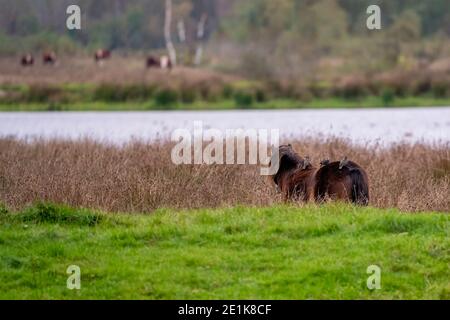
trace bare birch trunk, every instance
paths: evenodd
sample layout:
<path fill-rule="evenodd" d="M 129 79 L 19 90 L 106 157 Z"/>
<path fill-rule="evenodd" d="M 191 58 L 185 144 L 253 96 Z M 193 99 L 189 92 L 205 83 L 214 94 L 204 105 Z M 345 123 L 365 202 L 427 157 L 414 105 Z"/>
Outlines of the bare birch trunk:
<path fill-rule="evenodd" d="M 207 15 L 203 14 L 198 24 L 197 31 L 197 42 L 198 42 L 195 55 L 194 64 L 198 66 L 202 63 L 203 53 L 203 40 L 205 32 L 205 26 L 207 19 Z"/>
<path fill-rule="evenodd" d="M 177 26 L 178 30 L 178 34 L 180 43 L 184 43 L 186 39 L 186 35 L 184 22 L 183 20 L 179 20 Z"/>
<path fill-rule="evenodd" d="M 166 43 L 166 47 L 172 64 L 174 67 L 176 64 L 176 51 L 171 39 L 171 30 L 172 8 L 172 1 L 170 0 L 166 0 L 165 3 L 165 17 L 164 34 Z"/>
<path fill-rule="evenodd" d="M 186 50 L 185 46 L 186 38 L 186 34 L 184 22 L 181 18 L 181 20 L 179 20 L 177 24 L 178 34 L 178 38 L 180 43 L 180 47 L 178 51 L 178 59 L 180 62 L 182 64 L 186 62 Z"/>

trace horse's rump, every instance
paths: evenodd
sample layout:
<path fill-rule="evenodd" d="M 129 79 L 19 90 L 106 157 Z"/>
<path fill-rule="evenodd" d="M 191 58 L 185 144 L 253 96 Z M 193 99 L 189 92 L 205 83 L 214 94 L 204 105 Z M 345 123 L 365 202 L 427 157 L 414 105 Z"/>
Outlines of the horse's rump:
<path fill-rule="evenodd" d="M 321 202 L 328 198 L 346 200 L 350 200 L 354 203 L 361 205 L 367 205 L 369 200 L 368 179 L 364 170 L 357 164 L 351 161 L 349 161 L 339 170 L 340 162 L 336 161 L 328 164 L 319 169 L 316 174 L 316 181 L 314 191 L 314 196 L 317 202 Z"/>
<path fill-rule="evenodd" d="M 361 205 L 368 205 L 369 201 L 369 194 L 368 181 L 366 173 L 360 168 L 356 168 L 351 170 L 350 169 L 350 174 L 352 181 L 352 194 L 351 192 L 352 202 Z"/>

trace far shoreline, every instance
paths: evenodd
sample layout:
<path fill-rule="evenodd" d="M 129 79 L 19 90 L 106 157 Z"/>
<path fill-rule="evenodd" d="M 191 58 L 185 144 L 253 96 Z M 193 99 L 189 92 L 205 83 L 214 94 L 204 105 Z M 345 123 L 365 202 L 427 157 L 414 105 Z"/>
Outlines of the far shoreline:
<path fill-rule="evenodd" d="M 381 98 L 376 96 L 363 97 L 365 98 L 355 99 L 329 98 L 325 99 L 316 99 L 309 101 L 304 101 L 292 99 L 276 99 L 263 102 L 257 102 L 247 105 L 238 105 L 232 100 L 208 101 L 198 101 L 191 103 L 176 102 L 170 105 L 159 105 L 154 100 L 142 101 L 119 101 L 115 102 L 97 101 L 93 101 L 70 103 L 49 103 L 45 102 L 33 103 L 0 103 L 0 112 L 31 111 L 143 111 L 185 111 L 248 110 L 312 110 L 361 109 L 365 110 L 369 109 L 416 108 L 444 108 L 450 106 L 450 98 L 418 97 L 400 97 L 396 98 L 388 106 L 384 105 Z"/>

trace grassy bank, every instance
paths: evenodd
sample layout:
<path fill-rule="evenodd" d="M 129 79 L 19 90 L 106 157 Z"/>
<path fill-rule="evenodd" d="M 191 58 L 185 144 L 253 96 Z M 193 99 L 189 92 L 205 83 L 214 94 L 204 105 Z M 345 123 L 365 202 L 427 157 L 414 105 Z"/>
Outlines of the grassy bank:
<path fill-rule="evenodd" d="M 334 204 L 321 207 L 290 207 L 244 208 L 186 211 L 159 210 L 149 215 L 116 215 L 50 205 L 38 205 L 16 213 L 0 212 L 0 280 L 2 284 L 0 299 L 68 299 L 89 298 L 112 299 L 116 298 L 151 299 L 199 298 L 254 299 L 367 299 L 450 299 L 449 272 L 449 215 L 436 213 L 402 214 L 396 210 L 383 210 Z M 67 290 L 66 285 L 68 265 L 78 265 L 81 269 L 81 290 Z M 381 290 L 368 290 L 366 286 L 368 265 L 378 265 L 381 269 Z"/>
<path fill-rule="evenodd" d="M 0 77 L 0 111 L 33 110 L 159 110 L 185 109 L 190 110 L 221 109 L 281 109 L 304 108 L 338 108 L 402 106 L 435 106 L 450 105 L 450 79 L 446 71 L 434 72 L 421 70 L 409 71 L 393 70 L 388 73 L 368 76 L 342 75 L 336 78 L 316 79 L 300 79 L 296 81 L 282 81 L 282 79 L 266 79 L 262 80 L 248 79 L 211 70 L 182 67 L 169 72 L 158 70 L 146 70 L 136 61 L 130 64 L 125 58 L 107 64 L 103 67 L 93 66 L 91 61 L 78 61 L 83 67 L 79 70 L 69 63 L 53 68 L 40 66 L 30 69 L 24 69 L 17 64 L 0 59 L 0 69 L 3 73 Z"/>
<path fill-rule="evenodd" d="M 393 99 L 387 106 L 381 97 L 373 96 L 357 99 L 329 98 L 315 99 L 308 101 L 304 101 L 292 99 L 277 99 L 261 102 L 253 102 L 247 105 L 239 105 L 235 100 L 227 99 L 216 101 L 196 101 L 191 103 L 175 102 L 170 105 L 161 104 L 153 100 L 145 102 L 106 102 L 98 101 L 79 103 L 49 103 L 45 102 L 17 103 L 0 103 L 0 112 L 3 111 L 140 111 L 163 110 L 221 110 L 252 109 L 293 109 L 360 108 L 401 107 L 418 107 L 441 106 L 450 106 L 450 98 L 436 98 L 431 96 L 411 97 L 401 97 Z"/>

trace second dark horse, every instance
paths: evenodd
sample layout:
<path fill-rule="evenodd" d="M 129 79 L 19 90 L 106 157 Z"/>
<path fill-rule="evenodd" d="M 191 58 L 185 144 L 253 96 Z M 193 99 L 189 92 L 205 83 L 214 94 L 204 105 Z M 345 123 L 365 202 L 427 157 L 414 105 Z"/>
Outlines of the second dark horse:
<path fill-rule="evenodd" d="M 334 162 L 324 161 L 320 168 L 316 168 L 310 163 L 309 159 L 300 157 L 293 149 L 291 145 L 283 145 L 279 147 L 279 167 L 277 173 L 270 177 L 279 191 L 283 194 L 285 200 L 293 200 L 322 202 L 328 199 L 335 200 L 349 201 L 359 205 L 368 205 L 369 199 L 369 193 L 368 178 L 364 169 L 354 162 L 346 159 Z"/>

